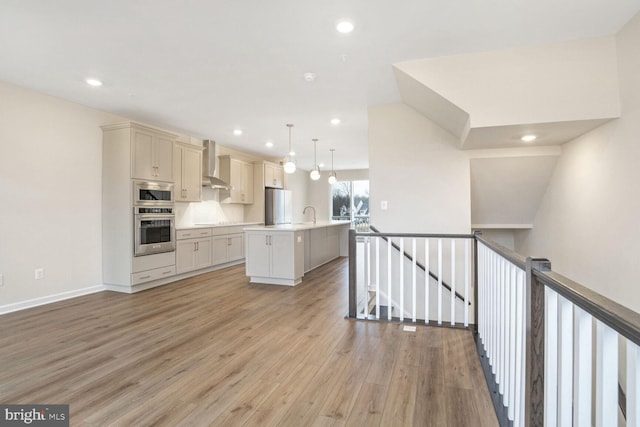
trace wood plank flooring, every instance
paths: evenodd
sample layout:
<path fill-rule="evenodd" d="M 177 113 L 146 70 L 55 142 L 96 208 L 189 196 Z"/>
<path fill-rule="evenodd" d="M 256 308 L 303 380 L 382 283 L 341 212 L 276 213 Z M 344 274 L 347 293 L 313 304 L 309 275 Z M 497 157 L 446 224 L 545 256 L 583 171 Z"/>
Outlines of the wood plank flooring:
<path fill-rule="evenodd" d="M 0 403 L 70 403 L 70 421 L 73 426 L 271 426 L 497 426 L 497 422 L 472 339 L 469 331 L 419 326 L 417 332 L 403 332 L 400 324 L 357 321 L 344 318 L 348 303 L 348 261 L 341 258 L 307 274 L 302 284 L 294 288 L 249 284 L 242 264 L 132 295 L 103 292 L 0 316 Z"/>

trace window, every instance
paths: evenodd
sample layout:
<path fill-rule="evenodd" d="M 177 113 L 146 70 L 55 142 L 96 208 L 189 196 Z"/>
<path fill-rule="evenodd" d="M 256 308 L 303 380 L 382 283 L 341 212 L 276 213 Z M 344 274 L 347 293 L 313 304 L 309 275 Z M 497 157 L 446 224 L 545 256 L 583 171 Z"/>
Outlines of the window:
<path fill-rule="evenodd" d="M 346 220 L 359 223 L 364 222 L 368 223 L 369 215 L 369 180 L 363 180 L 361 181 L 339 181 L 331 186 L 332 204 L 332 220 Z"/>

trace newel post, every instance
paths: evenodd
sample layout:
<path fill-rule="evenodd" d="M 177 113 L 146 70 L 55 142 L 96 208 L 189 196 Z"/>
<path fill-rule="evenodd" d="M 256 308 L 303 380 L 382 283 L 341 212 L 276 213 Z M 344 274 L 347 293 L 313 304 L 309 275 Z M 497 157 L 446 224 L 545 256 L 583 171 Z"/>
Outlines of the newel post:
<path fill-rule="evenodd" d="M 525 303 L 526 315 L 526 357 L 525 362 L 526 372 L 525 401 L 525 427 L 544 427 L 544 404 L 545 336 L 545 285 L 534 274 L 534 270 L 545 271 L 551 270 L 551 263 L 546 259 L 540 259 L 528 257 L 526 265 L 526 299 Z"/>
<path fill-rule="evenodd" d="M 356 233 L 355 229 L 350 229 L 349 232 L 349 299 L 349 308 L 348 317 L 353 318 L 357 318 L 357 300 L 356 296 L 357 274 L 357 256 Z"/>

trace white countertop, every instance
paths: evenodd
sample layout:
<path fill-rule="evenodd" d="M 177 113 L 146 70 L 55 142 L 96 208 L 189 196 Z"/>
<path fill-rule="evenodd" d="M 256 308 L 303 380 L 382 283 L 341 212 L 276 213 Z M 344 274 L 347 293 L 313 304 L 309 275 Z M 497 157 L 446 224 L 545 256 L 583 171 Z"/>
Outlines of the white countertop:
<path fill-rule="evenodd" d="M 250 226 L 244 228 L 244 231 L 262 231 L 266 230 L 273 231 L 299 231 L 312 229 L 317 228 L 321 228 L 333 226 L 350 225 L 350 221 L 322 221 L 315 224 L 311 222 L 291 224 L 267 225 L 269 226 L 261 225 Z"/>
<path fill-rule="evenodd" d="M 236 223 L 218 223 L 212 224 L 214 223 L 204 224 L 197 224 L 186 226 L 176 226 L 175 229 L 178 230 L 185 230 L 194 229 L 211 228 L 226 227 L 249 226 L 254 225 L 258 225 L 261 223 L 253 222 L 238 222 Z"/>

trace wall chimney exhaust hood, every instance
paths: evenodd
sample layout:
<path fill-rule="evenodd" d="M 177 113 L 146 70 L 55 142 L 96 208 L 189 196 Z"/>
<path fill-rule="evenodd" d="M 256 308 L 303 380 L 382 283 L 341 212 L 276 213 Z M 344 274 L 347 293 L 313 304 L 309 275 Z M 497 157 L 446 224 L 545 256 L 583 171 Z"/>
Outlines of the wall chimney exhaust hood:
<path fill-rule="evenodd" d="M 230 190 L 232 187 L 222 180 L 214 176 L 216 168 L 216 142 L 212 140 L 204 140 L 203 143 L 204 148 L 203 155 L 203 181 L 202 186 L 217 189 Z"/>

